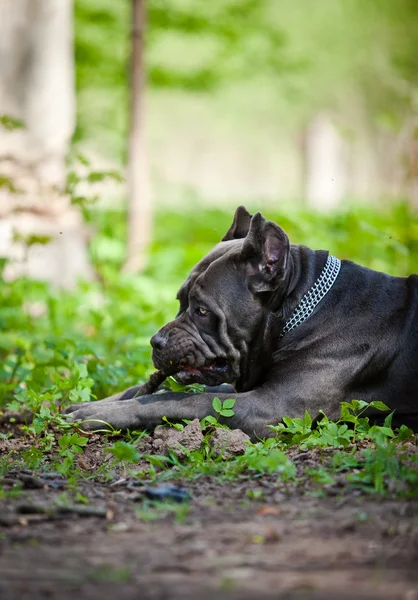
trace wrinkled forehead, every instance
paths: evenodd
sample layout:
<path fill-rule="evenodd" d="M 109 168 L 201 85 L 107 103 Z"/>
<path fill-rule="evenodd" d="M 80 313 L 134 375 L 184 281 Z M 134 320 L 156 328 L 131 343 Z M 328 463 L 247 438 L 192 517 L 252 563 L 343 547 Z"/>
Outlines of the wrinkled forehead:
<path fill-rule="evenodd" d="M 206 284 L 210 281 L 214 282 L 219 277 L 233 267 L 234 259 L 238 257 L 242 248 L 243 241 L 239 239 L 219 243 L 204 257 L 197 263 L 180 289 L 177 296 L 181 303 L 185 302 L 191 289 L 196 282 L 199 287 Z"/>

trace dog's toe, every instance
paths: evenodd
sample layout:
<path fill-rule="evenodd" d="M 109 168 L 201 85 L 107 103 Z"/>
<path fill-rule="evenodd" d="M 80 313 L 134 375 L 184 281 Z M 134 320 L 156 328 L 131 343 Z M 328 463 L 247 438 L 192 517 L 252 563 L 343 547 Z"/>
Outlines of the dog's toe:
<path fill-rule="evenodd" d="M 84 403 L 73 404 L 65 408 L 62 412 L 62 416 L 66 416 L 71 414 L 82 408 L 86 407 L 92 403 L 90 402 L 82 402 Z"/>

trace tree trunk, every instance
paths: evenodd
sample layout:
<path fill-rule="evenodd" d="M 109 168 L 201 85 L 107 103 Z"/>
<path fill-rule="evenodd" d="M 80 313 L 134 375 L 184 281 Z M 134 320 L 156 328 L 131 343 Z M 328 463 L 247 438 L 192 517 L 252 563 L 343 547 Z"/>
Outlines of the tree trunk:
<path fill-rule="evenodd" d="M 347 149 L 337 129 L 330 118 L 326 115 L 317 115 L 310 124 L 306 131 L 305 146 L 305 195 L 308 206 L 323 210 L 328 210 L 338 207 L 346 192 L 347 186 Z"/>
<path fill-rule="evenodd" d="M 128 240 L 127 259 L 123 270 L 129 272 L 137 272 L 145 266 L 147 248 L 152 235 L 152 204 L 147 161 L 145 127 L 145 116 L 144 93 L 145 87 L 144 44 L 145 19 L 146 13 L 145 0 L 132 0 L 132 33 L 131 70 L 130 120 L 128 170 Z"/>
<path fill-rule="evenodd" d="M 79 276 L 90 278 L 92 273 L 87 254 L 86 235 L 80 215 L 63 195 L 66 173 L 65 161 L 74 127 L 75 119 L 74 63 L 72 40 L 73 0 L 0 0 L 0 113 L 22 121 L 25 127 L 9 130 L 0 126 L 0 255 L 10 258 L 6 272 L 10 277 L 24 274 L 37 279 L 51 280 L 60 285 L 72 287 Z M 45 245 L 36 244 L 28 249 L 23 239 L 35 235 L 50 237 L 51 242 Z M 16 243 L 16 233 L 21 239 Z"/>

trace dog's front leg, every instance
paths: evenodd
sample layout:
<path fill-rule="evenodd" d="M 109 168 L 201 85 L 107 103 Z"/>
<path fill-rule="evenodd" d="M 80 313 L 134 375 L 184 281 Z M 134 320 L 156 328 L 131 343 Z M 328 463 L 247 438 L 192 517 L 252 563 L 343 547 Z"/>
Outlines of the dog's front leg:
<path fill-rule="evenodd" d="M 88 430 L 103 429 L 106 423 L 117 429 L 149 429 L 163 423 L 162 418 L 166 416 L 169 421 L 180 421 L 184 419 L 201 419 L 209 415 L 218 416 L 212 405 L 215 395 L 222 401 L 228 398 L 235 398 L 234 416 L 223 420 L 232 428 L 239 428 L 252 436 L 265 436 L 270 433 L 266 426 L 268 422 L 263 419 L 257 409 L 258 403 L 252 396 L 255 392 L 239 393 L 225 393 L 219 394 L 209 393 L 191 394 L 180 392 L 168 392 L 163 394 L 155 394 L 148 396 L 111 402 L 101 401 L 84 404 L 80 407 L 74 405 L 65 411 L 70 415 L 72 421 L 83 421 L 82 428 Z"/>

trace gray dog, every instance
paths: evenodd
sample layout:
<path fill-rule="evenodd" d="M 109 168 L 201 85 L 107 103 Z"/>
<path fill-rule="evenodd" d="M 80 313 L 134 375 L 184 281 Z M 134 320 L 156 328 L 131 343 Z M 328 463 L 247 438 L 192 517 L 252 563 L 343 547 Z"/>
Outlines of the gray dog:
<path fill-rule="evenodd" d="M 230 427 L 242 429 L 253 437 L 272 435 L 268 425 L 277 423 L 285 416 L 302 417 L 307 409 L 314 417 L 322 409 L 331 419 L 339 416 L 340 402 L 355 399 L 367 401 L 380 400 L 393 410 L 398 421 L 416 426 L 418 414 L 418 275 L 400 278 L 373 271 L 345 260 L 341 261 L 324 251 L 315 251 L 303 246 L 291 245 L 285 232 L 273 222 L 266 221 L 260 213 L 251 216 L 244 207 L 238 207 L 233 223 L 221 242 L 197 264 L 178 293 L 180 308 L 177 318 L 166 325 L 151 339 L 154 365 L 160 370 L 175 365 L 178 369 L 177 380 L 183 383 L 198 382 L 211 387 L 226 383 L 235 385 L 194 394 L 171 392 L 135 397 L 138 386 L 101 401 L 72 406 L 68 410 L 73 420 L 98 419 L 119 428 L 151 428 L 161 423 L 164 415 L 170 420 L 202 418 L 213 413 L 212 402 L 215 394 L 221 399 L 236 398 L 235 413 L 227 422 Z M 83 427 L 100 428 L 103 424 L 92 421 Z"/>

